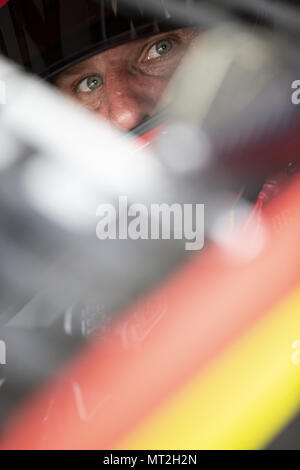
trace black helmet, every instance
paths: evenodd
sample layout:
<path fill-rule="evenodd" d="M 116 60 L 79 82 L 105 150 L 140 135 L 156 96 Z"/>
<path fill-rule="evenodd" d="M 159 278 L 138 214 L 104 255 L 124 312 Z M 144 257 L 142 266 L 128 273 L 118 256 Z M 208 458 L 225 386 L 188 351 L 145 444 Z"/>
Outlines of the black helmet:
<path fill-rule="evenodd" d="M 174 15 L 171 8 L 172 2 L 163 0 L 31 0 L 10 0 L 0 9 L 0 52 L 22 65 L 27 69 L 45 78 L 49 78 L 77 62 L 94 54 L 126 42 L 180 27 L 191 25 L 190 18 L 190 7 L 194 3 L 188 0 L 173 1 L 174 5 L 179 5 L 187 13 L 178 20 L 178 15 Z"/>

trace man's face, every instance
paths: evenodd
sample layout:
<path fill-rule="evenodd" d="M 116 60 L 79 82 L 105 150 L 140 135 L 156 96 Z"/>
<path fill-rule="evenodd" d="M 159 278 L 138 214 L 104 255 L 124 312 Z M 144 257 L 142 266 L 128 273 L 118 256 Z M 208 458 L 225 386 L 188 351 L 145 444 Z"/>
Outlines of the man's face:
<path fill-rule="evenodd" d="M 128 131 L 134 128 L 145 118 L 154 114 L 158 101 L 189 46 L 198 34 L 196 30 L 192 28 L 178 30 L 125 44 L 94 56 L 70 68 L 55 79 L 55 85 L 63 92 L 82 103 L 86 108 L 92 110 L 111 122 L 120 129 Z"/>

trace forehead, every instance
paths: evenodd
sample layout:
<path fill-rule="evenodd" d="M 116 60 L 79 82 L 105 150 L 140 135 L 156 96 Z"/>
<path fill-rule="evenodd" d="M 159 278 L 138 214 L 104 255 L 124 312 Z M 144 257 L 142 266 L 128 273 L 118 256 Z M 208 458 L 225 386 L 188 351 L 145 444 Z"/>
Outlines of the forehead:
<path fill-rule="evenodd" d="M 79 74 L 83 72 L 88 68 L 101 64 L 104 64 L 112 60 L 124 59 L 124 57 L 128 56 L 132 57 L 132 55 L 137 54 L 142 51 L 144 46 L 165 37 L 175 35 L 181 40 L 189 42 L 198 32 L 195 28 L 183 28 L 172 31 L 156 34 L 146 38 L 133 41 L 127 43 L 96 54 L 89 58 L 84 60 L 69 68 L 54 78 L 56 79 Z"/>

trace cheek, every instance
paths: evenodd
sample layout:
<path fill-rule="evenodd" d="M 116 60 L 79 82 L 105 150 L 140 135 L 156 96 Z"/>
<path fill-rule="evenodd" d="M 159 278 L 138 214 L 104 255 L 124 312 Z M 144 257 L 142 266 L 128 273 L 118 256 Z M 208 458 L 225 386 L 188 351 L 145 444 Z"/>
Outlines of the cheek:
<path fill-rule="evenodd" d="M 165 90 L 180 64 L 184 56 L 184 51 L 182 51 L 174 57 L 165 61 L 159 61 L 147 64 L 147 68 L 144 64 L 140 65 L 138 72 L 132 75 L 129 81 L 131 89 L 155 99 L 159 98 Z"/>
<path fill-rule="evenodd" d="M 97 111 L 98 109 L 101 105 L 103 98 L 103 92 L 99 91 L 95 91 L 94 93 L 86 93 L 77 94 L 71 89 L 66 88 L 64 89 L 60 89 L 60 91 L 73 101 L 77 101 L 76 102 L 81 104 L 82 105 L 87 109 L 91 111 Z"/>
<path fill-rule="evenodd" d="M 172 76 L 172 74 L 162 76 L 158 77 L 148 76 L 143 75 L 139 77 L 135 76 L 129 81 L 129 85 L 132 93 L 138 96 L 148 98 L 149 100 L 153 100 L 157 101 L 161 96 L 165 90 Z"/>

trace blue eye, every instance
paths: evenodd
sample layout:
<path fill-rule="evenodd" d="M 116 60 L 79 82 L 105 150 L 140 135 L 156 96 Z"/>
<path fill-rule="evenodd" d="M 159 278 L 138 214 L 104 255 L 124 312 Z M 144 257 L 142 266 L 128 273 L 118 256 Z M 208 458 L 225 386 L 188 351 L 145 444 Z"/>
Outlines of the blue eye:
<path fill-rule="evenodd" d="M 103 78 L 99 75 L 91 75 L 83 80 L 79 83 L 78 88 L 79 91 L 84 93 L 88 93 L 92 92 L 102 86 L 104 82 Z"/>
<path fill-rule="evenodd" d="M 171 40 L 167 39 L 159 41 L 155 46 L 156 50 L 156 52 L 160 55 L 164 55 L 170 52 L 171 49 L 172 51 L 173 45 L 173 44 Z"/>
<path fill-rule="evenodd" d="M 163 39 L 158 41 L 151 47 L 151 48 L 148 53 L 148 58 L 151 59 L 163 56 L 168 54 L 173 48 L 173 41 L 169 39 Z"/>

